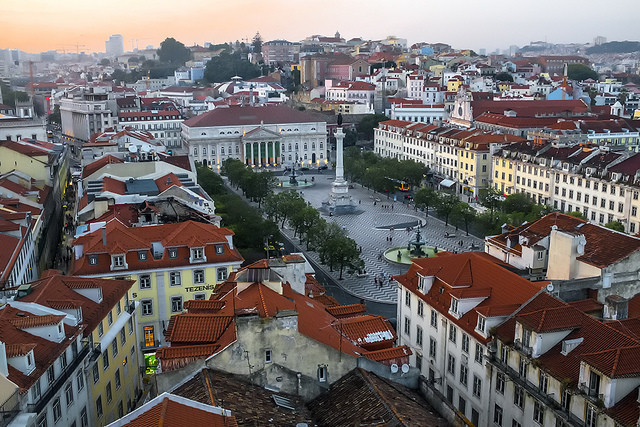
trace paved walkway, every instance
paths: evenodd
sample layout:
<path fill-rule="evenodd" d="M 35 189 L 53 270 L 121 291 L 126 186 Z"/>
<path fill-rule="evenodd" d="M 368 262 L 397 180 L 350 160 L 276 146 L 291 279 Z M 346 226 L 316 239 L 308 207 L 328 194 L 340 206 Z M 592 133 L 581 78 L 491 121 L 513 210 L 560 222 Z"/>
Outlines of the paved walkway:
<path fill-rule="evenodd" d="M 366 276 L 360 277 L 344 273 L 344 280 L 338 282 L 344 290 L 357 297 L 377 302 L 393 304 L 397 303 L 397 288 L 395 283 L 388 281 L 389 276 L 401 274 L 408 270 L 408 266 L 390 262 L 378 256 L 389 248 L 406 246 L 410 238 L 414 239 L 416 226 L 422 221 L 423 227 L 421 231 L 427 246 L 436 247 L 440 250 L 458 251 L 468 250 L 472 243 L 483 249 L 483 241 L 473 236 L 466 236 L 464 230 L 455 231 L 455 227 L 451 226 L 445 227 L 444 222 L 432 217 L 426 219 L 424 213 L 415 210 L 414 206 L 400 202 L 400 194 L 397 201 L 367 189 L 357 184 L 349 192 L 359 209 L 359 213 L 353 215 L 333 216 L 322 214 L 327 221 L 332 221 L 344 227 L 347 233 L 362 249 L 362 258 L 365 263 Z M 314 207 L 319 208 L 328 197 L 334 176 L 330 170 L 320 174 L 307 174 L 308 179 L 315 178 L 315 186 L 302 189 L 304 198 Z M 304 252 L 309 256 L 319 262 L 316 252 Z M 377 276 L 384 278 L 382 286 L 373 279 Z M 292 238 L 293 232 L 286 229 L 282 231 Z M 415 227 L 411 233 L 406 231 L 406 227 Z M 446 231 L 456 237 L 445 237 Z M 339 277 L 339 272 L 332 272 L 335 278 Z"/>

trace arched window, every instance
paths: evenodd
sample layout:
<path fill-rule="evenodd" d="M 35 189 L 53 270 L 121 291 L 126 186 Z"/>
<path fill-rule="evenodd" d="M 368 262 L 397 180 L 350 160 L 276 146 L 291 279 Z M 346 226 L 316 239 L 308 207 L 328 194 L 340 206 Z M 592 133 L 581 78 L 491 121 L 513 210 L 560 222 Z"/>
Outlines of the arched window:
<path fill-rule="evenodd" d="M 296 143 L 295 145 L 295 149 L 297 152 L 298 148 L 298 143 Z"/>

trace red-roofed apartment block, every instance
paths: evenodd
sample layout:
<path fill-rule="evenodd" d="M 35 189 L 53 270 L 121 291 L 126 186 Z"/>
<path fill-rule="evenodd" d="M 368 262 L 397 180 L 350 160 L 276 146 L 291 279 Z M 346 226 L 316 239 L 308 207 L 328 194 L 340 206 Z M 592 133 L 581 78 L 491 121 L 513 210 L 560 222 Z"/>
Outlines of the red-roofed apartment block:
<path fill-rule="evenodd" d="M 293 393 L 308 399 L 314 397 L 355 367 L 364 364 L 370 369 L 389 373 L 389 366 L 407 364 L 412 351 L 406 346 L 395 346 L 396 334 L 389 322 L 382 317 L 364 314 L 365 307 L 358 305 L 328 307 L 306 294 L 305 258 L 288 256 L 281 259 L 264 260 L 248 266 L 232 274 L 226 282 L 216 288 L 209 304 L 198 301 L 186 303 L 187 313 L 174 315 L 168 324 L 166 338 L 170 346 L 159 349 L 157 353 L 163 374 L 158 377 L 159 388 L 169 387 L 180 378 L 200 367 L 205 359 L 207 367 L 239 375 L 250 375 L 254 380 L 268 388 L 277 388 L 282 392 Z M 414 370 L 402 374 L 413 378 Z"/>
<path fill-rule="evenodd" d="M 492 329 L 501 324 L 507 317 L 539 292 L 542 284 L 535 284 L 511 272 L 485 253 L 468 252 L 424 259 L 414 260 L 408 272 L 395 278 L 399 286 L 398 316 L 399 343 L 415 350 L 411 358 L 411 366 L 418 368 L 427 379 L 423 385 L 427 390 L 427 396 L 436 404 L 443 396 L 456 407 L 475 425 L 490 425 L 489 397 L 494 386 L 487 376 L 486 358 L 491 342 Z"/>

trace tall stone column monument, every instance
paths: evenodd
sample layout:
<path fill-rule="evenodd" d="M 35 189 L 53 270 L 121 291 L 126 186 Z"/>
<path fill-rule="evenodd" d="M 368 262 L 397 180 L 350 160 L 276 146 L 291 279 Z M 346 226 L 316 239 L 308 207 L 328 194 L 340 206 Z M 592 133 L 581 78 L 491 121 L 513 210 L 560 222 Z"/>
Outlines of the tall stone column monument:
<path fill-rule="evenodd" d="M 329 196 L 329 200 L 323 204 L 330 214 L 334 214 L 338 215 L 354 213 L 356 206 L 348 192 L 348 183 L 344 178 L 343 153 L 343 142 L 345 134 L 342 128 L 342 115 L 338 114 L 338 126 L 335 132 L 336 142 L 336 177 L 332 184 L 331 192 Z"/>

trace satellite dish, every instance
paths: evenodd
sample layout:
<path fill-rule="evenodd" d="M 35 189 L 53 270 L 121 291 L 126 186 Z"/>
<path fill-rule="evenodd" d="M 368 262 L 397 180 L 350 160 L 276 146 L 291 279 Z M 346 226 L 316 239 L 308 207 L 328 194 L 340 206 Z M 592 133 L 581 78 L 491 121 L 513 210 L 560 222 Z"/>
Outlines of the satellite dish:
<path fill-rule="evenodd" d="M 409 365 L 407 364 L 403 364 L 401 368 L 403 373 L 405 374 L 409 372 Z"/>
<path fill-rule="evenodd" d="M 554 285 L 551 283 L 549 283 L 546 287 L 546 288 L 548 292 L 552 292 L 554 289 Z"/>
<path fill-rule="evenodd" d="M 393 373 L 397 373 L 398 371 L 398 365 L 394 363 L 390 367 L 391 372 Z"/>

